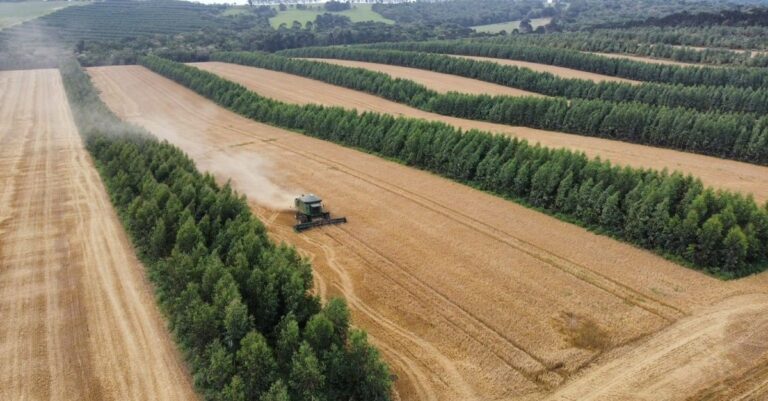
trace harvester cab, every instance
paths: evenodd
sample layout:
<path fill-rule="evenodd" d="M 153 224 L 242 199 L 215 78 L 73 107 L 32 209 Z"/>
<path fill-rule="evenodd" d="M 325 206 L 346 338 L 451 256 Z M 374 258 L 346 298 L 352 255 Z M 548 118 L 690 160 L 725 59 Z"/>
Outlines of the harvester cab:
<path fill-rule="evenodd" d="M 347 223 L 347 217 L 331 218 L 330 213 L 324 210 L 321 199 L 312 193 L 295 198 L 296 216 L 297 224 L 293 226 L 295 231 L 300 232 L 311 228 L 325 225 Z"/>

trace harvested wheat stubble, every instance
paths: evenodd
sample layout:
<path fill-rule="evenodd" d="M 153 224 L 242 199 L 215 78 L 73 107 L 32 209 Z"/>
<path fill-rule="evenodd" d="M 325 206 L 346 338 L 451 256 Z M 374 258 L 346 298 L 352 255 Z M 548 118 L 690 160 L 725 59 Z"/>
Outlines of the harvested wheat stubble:
<path fill-rule="evenodd" d="M 620 358 L 586 371 L 584 375 L 565 386 L 549 398 L 553 401 L 580 400 L 586 401 L 605 400 L 617 401 L 626 400 L 677 400 L 681 399 L 710 400 L 764 399 L 768 385 L 768 374 L 765 370 L 768 361 L 768 297 L 765 293 L 745 296 L 737 296 L 701 310 L 695 315 L 683 319 L 659 333 L 644 340 Z M 718 382 L 723 372 L 729 372 L 725 385 Z M 747 386 L 737 387 L 735 383 L 747 383 Z M 743 380 L 746 373 L 750 380 Z"/>
<path fill-rule="evenodd" d="M 584 52 L 586 53 L 610 58 L 623 59 L 648 63 L 666 65 L 672 65 L 688 67 L 692 66 L 697 67 L 711 67 L 716 65 L 702 63 L 702 64 L 683 62 L 671 60 L 625 54 L 596 52 Z"/>
<path fill-rule="evenodd" d="M 348 216 L 350 223 L 296 234 L 291 230 L 292 218 L 290 210 L 276 211 L 253 201 L 253 209 L 264 221 L 273 237 L 294 244 L 314 262 L 317 292 L 324 297 L 342 295 L 349 301 L 355 324 L 367 329 L 398 377 L 396 387 L 403 400 L 436 400 L 541 399 L 602 352 L 592 345 L 613 347 L 658 331 L 697 308 L 739 292 L 765 286 L 765 280 L 728 284 L 673 264 L 658 257 L 459 184 L 335 144 L 254 122 L 221 108 L 189 90 L 142 67 L 128 66 L 88 69 L 107 104 L 121 117 L 138 124 L 187 151 L 202 170 L 211 171 L 222 181 L 232 177 L 234 187 L 256 200 L 266 181 L 285 190 L 285 208 L 290 208 L 290 195 L 310 191 L 322 195 L 333 214 Z M 582 340 L 591 333 L 600 337 Z"/>
<path fill-rule="evenodd" d="M 755 57 L 768 55 L 768 51 L 760 50 L 733 49 L 725 48 L 715 48 L 717 47 L 712 48 L 697 46 L 689 46 L 675 45 L 671 45 L 672 47 L 677 48 L 693 50 L 702 51 L 710 50 L 717 51 L 727 51 L 737 53 L 742 53 L 751 52 L 751 56 Z"/>
<path fill-rule="evenodd" d="M 227 63 L 212 62 L 208 63 L 192 63 L 196 67 L 213 72 L 225 78 L 239 83 L 264 96 L 291 103 L 304 104 L 312 103 L 356 109 L 362 111 L 371 111 L 444 122 L 465 129 L 476 129 L 513 136 L 554 148 L 565 148 L 584 152 L 589 156 L 602 158 L 616 164 L 641 168 L 666 169 L 694 175 L 710 186 L 753 195 L 758 202 L 765 202 L 768 198 L 768 167 L 672 150 L 605 139 L 521 127 L 517 127 L 445 116 L 427 112 L 368 94 L 285 73 Z"/>
<path fill-rule="evenodd" d="M 440 93 L 457 92 L 472 94 L 497 96 L 528 96 L 545 97 L 540 94 L 469 78 L 419 69 L 385 64 L 337 59 L 324 59 L 312 58 L 307 60 L 328 63 L 347 67 L 360 68 L 387 74 L 395 78 L 408 79 L 423 85 Z"/>
<path fill-rule="evenodd" d="M 73 121 L 58 70 L 0 72 L 0 241 L 0 361 L 0 400 L 196 400 L 190 378 L 156 307 L 153 292 L 113 209 L 96 170 L 84 148 Z"/>
<path fill-rule="evenodd" d="M 447 56 L 464 58 L 479 61 L 494 62 L 499 64 L 531 69 L 533 71 L 550 73 L 556 76 L 564 78 L 572 78 L 588 80 L 595 82 L 602 82 L 606 81 L 621 82 L 638 84 L 642 82 L 634 80 L 594 73 L 569 68 L 537 63 L 508 59 L 476 56 L 456 55 L 446 54 Z"/>

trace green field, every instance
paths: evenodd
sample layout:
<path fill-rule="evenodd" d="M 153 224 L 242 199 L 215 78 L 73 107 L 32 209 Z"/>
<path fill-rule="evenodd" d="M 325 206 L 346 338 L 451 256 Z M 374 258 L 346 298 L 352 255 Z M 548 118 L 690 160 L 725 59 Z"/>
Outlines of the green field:
<path fill-rule="evenodd" d="M 278 11 L 277 16 L 270 19 L 270 24 L 276 28 L 285 23 L 289 28 L 294 21 L 299 21 L 303 25 L 309 21 L 313 21 L 317 16 L 326 12 L 321 4 L 316 6 L 307 6 L 311 8 L 304 10 L 298 10 L 294 8 L 290 8 L 285 11 Z M 353 4 L 352 9 L 339 12 L 333 14 L 343 15 L 349 17 L 354 22 L 372 21 L 388 23 L 394 23 L 394 21 L 385 18 L 372 10 L 370 4 Z"/>
<path fill-rule="evenodd" d="M 59 9 L 75 4 L 87 4 L 86 2 L 76 3 L 60 1 L 51 1 L 47 2 L 39 1 L 30 1 L 28 2 L 0 2 L 0 29 L 48 14 Z"/>
<path fill-rule="evenodd" d="M 515 29 L 518 29 L 521 20 L 507 22 L 484 25 L 476 26 L 471 27 L 478 32 L 491 33 L 497 33 L 502 31 L 511 32 Z M 552 19 L 548 17 L 546 18 L 540 18 L 532 19 L 531 22 L 533 29 L 548 24 Z"/>

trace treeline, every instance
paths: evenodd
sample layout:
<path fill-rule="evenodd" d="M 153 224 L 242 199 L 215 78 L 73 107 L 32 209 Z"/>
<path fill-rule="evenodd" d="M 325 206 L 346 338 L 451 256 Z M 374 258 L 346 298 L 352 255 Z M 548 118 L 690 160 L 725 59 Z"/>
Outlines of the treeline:
<path fill-rule="evenodd" d="M 477 131 L 465 132 L 442 123 L 334 108 L 312 105 L 292 105 L 261 97 L 242 86 L 201 70 L 156 57 L 151 56 L 141 59 L 143 65 L 195 91 L 221 105 L 250 118 L 374 153 L 527 203 L 550 213 L 726 277 L 739 277 L 765 269 L 768 262 L 768 204 L 761 208 L 750 198 L 704 187 L 699 180 L 677 174 L 615 167 L 606 162 L 563 149 L 556 150 L 530 145 L 524 141 Z"/>
<path fill-rule="evenodd" d="M 363 69 L 340 66 L 327 63 L 294 59 L 264 53 L 224 52 L 212 54 L 211 59 L 286 72 L 369 93 L 431 112 L 463 118 L 606 138 L 669 148 L 761 164 L 768 164 L 768 118 L 737 114 L 702 113 L 686 109 L 658 107 L 635 103 L 616 103 L 600 100 L 570 100 L 551 98 L 471 95 L 458 93 L 440 94 L 410 80 L 394 79 L 388 75 Z"/>
<path fill-rule="evenodd" d="M 466 37 L 472 33 L 471 29 L 452 24 L 415 24 L 405 25 L 374 22 L 363 22 L 351 23 L 347 17 L 336 15 L 325 16 L 320 15 L 312 22 L 274 29 L 266 23 L 251 27 L 233 27 L 212 29 L 175 35 L 140 36 L 129 39 L 123 39 L 92 41 L 87 40 L 78 44 L 76 51 L 79 60 L 84 66 L 127 64 L 135 64 L 141 55 L 152 54 L 172 58 L 179 61 L 206 61 L 212 51 L 266 51 L 271 52 L 286 49 L 309 46 L 320 46 L 413 40 L 444 39 L 452 39 Z M 25 46 L 19 50 L 28 50 Z"/>
<path fill-rule="evenodd" d="M 574 99 L 592 99 L 616 102 L 639 102 L 655 106 L 682 107 L 703 111 L 762 113 L 768 112 L 768 89 L 757 89 L 709 86 L 689 86 L 647 83 L 638 85 L 616 82 L 605 82 L 597 83 L 587 80 L 559 78 L 550 73 L 536 72 L 526 68 L 499 64 L 491 61 L 482 61 L 446 55 L 411 51 L 372 49 L 357 47 L 314 47 L 281 51 L 279 54 L 291 57 L 305 57 L 336 58 L 398 65 L 457 75 L 530 91 L 552 96 L 558 96 Z"/>
<path fill-rule="evenodd" d="M 671 28 L 649 27 L 639 27 L 631 29 L 602 29 L 593 31 L 597 35 L 614 38 L 618 41 L 633 41 L 651 44 L 663 44 L 677 46 L 687 46 L 711 48 L 718 48 L 748 50 L 752 49 L 759 50 L 768 49 L 768 43 L 765 39 L 768 35 L 768 27 L 745 27 L 711 26 L 709 27 L 677 27 Z"/>
<path fill-rule="evenodd" d="M 245 200 L 227 185 L 219 187 L 211 176 L 199 173 L 190 159 L 178 149 L 118 120 L 99 99 L 87 76 L 75 63 L 62 67 L 62 74 L 75 117 L 113 202 L 139 254 L 147 267 L 162 309 L 169 319 L 175 338 L 187 357 L 197 387 L 207 400 L 226 401 L 259 400 L 390 400 L 390 373 L 362 331 L 350 329 L 349 312 L 343 300 L 335 298 L 322 307 L 319 299 L 309 293 L 312 283 L 312 267 L 291 247 L 274 244 L 268 237 L 264 227 L 251 213 Z"/>
<path fill-rule="evenodd" d="M 640 26 L 677 27 L 677 26 L 688 27 L 718 25 L 741 26 L 768 26 L 768 8 L 762 7 L 754 7 L 746 9 L 737 8 L 722 10 L 715 12 L 711 12 L 691 13 L 687 11 L 679 12 L 660 17 L 652 17 L 644 20 L 636 21 L 632 21 L 620 24 L 607 23 L 606 27 L 613 27 L 630 28 Z"/>
<path fill-rule="evenodd" d="M 505 44 L 489 43 L 478 41 L 459 41 L 408 42 L 375 44 L 369 46 L 381 49 L 442 53 L 512 59 L 558 66 L 611 76 L 641 81 L 684 85 L 689 86 L 703 85 L 714 86 L 732 86 L 744 88 L 768 88 L 768 70 L 757 68 L 733 67 L 728 68 L 666 65 L 623 59 L 611 58 L 567 49 L 536 46 L 515 43 Z"/>
<path fill-rule="evenodd" d="M 519 20 L 526 18 L 533 18 L 553 16 L 557 12 L 555 8 L 545 6 L 542 1 L 534 0 L 453 0 L 441 2 L 411 2 L 395 4 L 387 4 L 377 3 L 373 4 L 373 10 L 385 17 L 400 23 L 453 23 L 468 27 L 472 26 Z"/>
<path fill-rule="evenodd" d="M 351 5 L 349 1 L 345 2 L 341 2 L 332 0 L 327 2 L 324 5 L 324 9 L 330 12 L 338 12 L 351 9 Z"/>
<path fill-rule="evenodd" d="M 596 30 L 598 31 L 560 33 L 526 36 L 515 35 L 489 39 L 488 42 L 499 44 L 520 43 L 539 46 L 564 48 L 581 51 L 629 54 L 684 62 L 721 65 L 731 64 L 752 67 L 768 67 L 768 57 L 759 53 L 747 52 L 740 52 L 723 49 L 693 48 L 655 42 L 639 41 L 633 33 L 625 36 L 623 31 Z"/>
<path fill-rule="evenodd" d="M 2 33 L 21 38 L 33 37 L 40 31 L 45 31 L 58 42 L 72 43 L 78 40 L 103 40 L 129 38 L 141 35 L 172 34 L 197 31 L 203 29 L 231 26 L 233 18 L 221 17 L 220 13 L 227 8 L 223 5 L 209 5 L 173 0 L 163 1 L 104 1 L 85 4 L 81 7 L 67 7 L 27 22 L 4 29 Z"/>
<path fill-rule="evenodd" d="M 383 97 L 387 99 L 421 108 L 426 108 L 430 100 L 438 96 L 438 93 L 410 80 L 397 78 L 393 78 L 386 74 L 361 68 L 354 68 L 307 60 L 295 59 L 278 55 L 260 52 L 218 52 L 211 54 L 210 60 L 239 64 L 285 72 L 310 78 Z"/>
<path fill-rule="evenodd" d="M 558 25 L 569 31 L 588 30 L 608 22 L 618 23 L 653 17 L 661 17 L 684 10 L 692 13 L 716 10 L 723 8 L 722 2 L 718 0 L 680 0 L 676 1 L 660 0 L 572 0 L 565 2 L 559 2 L 558 6 L 563 10 L 558 18 Z"/>

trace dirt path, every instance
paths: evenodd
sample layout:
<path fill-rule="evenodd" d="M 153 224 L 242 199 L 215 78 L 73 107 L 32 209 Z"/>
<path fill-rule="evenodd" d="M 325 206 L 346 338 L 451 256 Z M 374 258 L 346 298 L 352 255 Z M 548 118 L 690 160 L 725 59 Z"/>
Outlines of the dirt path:
<path fill-rule="evenodd" d="M 209 170 L 222 180 L 232 178 L 234 187 L 248 195 L 254 209 L 276 239 L 292 243 L 314 261 L 317 291 L 325 297 L 342 293 L 350 303 L 355 324 L 367 329 L 397 374 L 397 388 L 403 400 L 447 400 L 538 399 L 567 380 L 606 349 L 631 342 L 665 327 L 699 307 L 742 291 L 765 287 L 764 278 L 747 285 L 726 284 L 647 253 L 459 184 L 364 153 L 247 120 L 142 67 L 126 66 L 88 69 L 108 105 L 122 117 L 143 126 L 187 151 L 203 170 Z M 332 213 L 347 216 L 350 223 L 296 234 L 291 229 L 292 213 L 274 211 L 275 205 L 289 207 L 291 195 L 313 191 L 324 197 Z"/>
<path fill-rule="evenodd" d="M 308 60 L 317 61 L 355 68 L 362 68 L 387 74 L 395 78 L 408 79 L 423 85 L 440 93 L 455 92 L 474 94 L 520 96 L 532 96 L 543 97 L 544 95 L 478 80 L 450 74 L 439 73 L 427 70 L 375 63 L 336 59 L 306 59 Z"/>
<path fill-rule="evenodd" d="M 768 167 L 665 149 L 610 140 L 521 127 L 510 126 L 444 116 L 424 111 L 364 93 L 289 74 L 233 64 L 221 63 L 195 63 L 197 67 L 217 73 L 223 77 L 240 83 L 264 96 L 292 103 L 304 104 L 313 103 L 419 118 L 444 122 L 465 129 L 476 129 L 518 137 L 553 148 L 566 148 L 583 152 L 592 157 L 600 157 L 616 164 L 661 170 L 678 171 L 701 178 L 707 185 L 753 195 L 761 203 L 768 200 Z"/>
<path fill-rule="evenodd" d="M 0 72 L 0 247 L 0 389 L 0 400 L 196 400 L 188 375 L 156 307 L 152 291 L 145 279 L 143 268 L 136 258 L 74 125 L 58 71 L 54 70 Z"/>
<path fill-rule="evenodd" d="M 457 55 L 453 55 L 447 54 L 448 56 L 465 58 L 480 61 L 488 61 L 500 64 L 526 68 L 540 72 L 546 72 L 562 78 L 574 78 L 588 80 L 595 82 L 602 82 L 606 81 L 619 82 L 623 82 L 635 84 L 642 83 L 639 81 L 633 80 L 594 73 L 568 68 L 545 64 L 522 61 L 507 59 L 486 57 Z"/>

